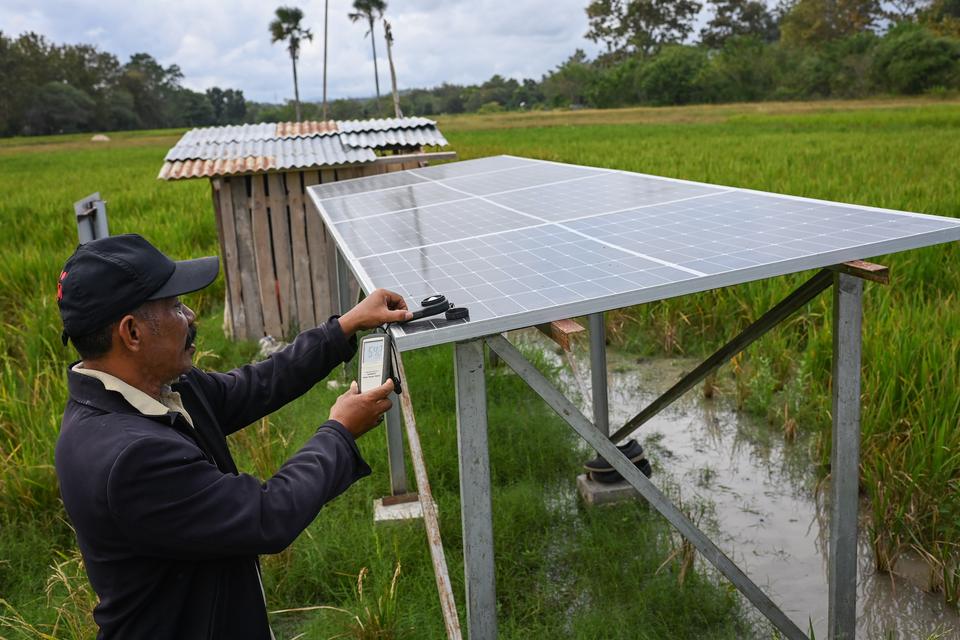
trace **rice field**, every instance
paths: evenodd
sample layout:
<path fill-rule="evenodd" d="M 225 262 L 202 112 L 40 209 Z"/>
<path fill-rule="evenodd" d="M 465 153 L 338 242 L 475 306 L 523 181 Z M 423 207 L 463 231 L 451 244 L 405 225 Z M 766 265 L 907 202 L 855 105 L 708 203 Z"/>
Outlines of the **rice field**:
<path fill-rule="evenodd" d="M 74 355 L 59 344 L 59 321 L 54 298 L 58 270 L 77 242 L 71 203 L 97 189 L 108 202 L 111 233 L 140 232 L 178 259 L 217 252 L 209 186 L 205 181 L 164 183 L 155 179 L 164 155 L 181 131 L 115 133 L 107 146 L 88 143 L 86 135 L 0 140 L 0 256 L 0 636 L 89 638 L 91 597 L 58 496 L 51 455 L 65 398 L 64 368 Z M 940 215 L 960 216 L 960 102 L 898 100 L 850 103 L 804 103 L 465 116 L 441 119 L 440 127 L 462 159 L 508 153 Z M 722 638 L 770 637 L 745 619 L 743 608 L 727 586 L 696 570 L 678 585 L 683 564 L 678 541 L 641 504 L 596 510 L 556 510 L 544 496 L 544 487 L 566 490 L 581 463 L 569 431 L 513 376 L 495 375 L 489 389 L 499 601 L 502 638 L 592 637 L 600 624 L 614 637 Z M 872 507 L 875 545 L 882 564 L 907 547 L 921 550 L 937 567 L 945 597 L 957 602 L 960 529 L 960 323 L 958 247 L 943 246 L 876 259 L 892 268 L 892 285 L 865 288 L 862 489 Z M 375 431 L 360 442 L 375 474 L 329 506 L 291 548 L 264 561 L 268 605 L 272 622 L 279 637 L 370 637 L 380 623 L 396 637 L 442 638 L 443 628 L 422 528 L 417 524 L 381 529 L 371 527 L 372 500 L 389 489 L 384 438 Z M 739 407 L 766 415 L 773 428 L 817 433 L 812 458 L 829 475 L 830 299 L 824 295 L 721 371 Z M 609 334 L 620 346 L 641 353 L 707 354 L 793 288 L 806 273 L 610 313 Z M 450 349 L 438 348 L 412 354 L 406 363 L 455 588 L 462 604 L 462 563 L 452 388 L 430 382 L 453 379 Z M 234 438 L 232 445 L 242 469 L 265 478 L 324 420 L 337 391 L 320 386 L 306 397 Z M 200 363 L 210 368 L 228 368 L 254 357 L 254 345 L 227 343 L 221 330 L 223 281 L 188 299 L 201 315 Z M 647 541 L 627 559 L 622 554 L 627 539 Z"/>
<path fill-rule="evenodd" d="M 479 116 L 441 120 L 441 127 L 463 158 L 508 153 L 775 192 L 954 217 L 960 216 L 960 106 L 954 101 L 900 101 L 793 103 L 581 112 L 571 115 L 567 124 L 553 114 L 551 126 L 537 126 L 537 114 L 525 114 L 485 129 Z M 955 243 L 874 259 L 891 267 L 891 285 L 865 287 L 862 398 L 862 490 L 871 507 L 879 569 L 887 569 L 900 551 L 913 548 L 934 564 L 944 596 L 955 604 L 960 596 L 960 387 L 960 304 L 956 298 L 960 277 L 960 249 Z M 817 434 L 815 458 L 829 475 L 830 296 L 824 295 L 720 372 L 737 378 L 737 404 L 765 414 L 773 426 L 809 430 Z M 610 328 L 621 345 L 638 350 L 706 355 L 783 297 L 810 274 L 801 274 L 611 313 Z M 616 124 L 618 115 L 631 124 Z"/>

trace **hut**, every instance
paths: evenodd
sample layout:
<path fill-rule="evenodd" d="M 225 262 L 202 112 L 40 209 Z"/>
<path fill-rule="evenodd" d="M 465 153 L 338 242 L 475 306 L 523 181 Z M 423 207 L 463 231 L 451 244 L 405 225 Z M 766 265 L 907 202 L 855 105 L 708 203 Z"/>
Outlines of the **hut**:
<path fill-rule="evenodd" d="M 304 189 L 311 185 L 419 167 L 431 159 L 453 158 L 455 153 L 436 151 L 448 144 L 432 119 L 405 118 L 344 121 L 269 123 L 199 128 L 187 132 L 167 154 L 158 178 L 163 180 L 210 179 L 226 285 L 225 330 L 237 339 L 257 339 L 267 334 L 279 338 L 323 323 L 328 316 L 338 311 L 335 246 Z"/>

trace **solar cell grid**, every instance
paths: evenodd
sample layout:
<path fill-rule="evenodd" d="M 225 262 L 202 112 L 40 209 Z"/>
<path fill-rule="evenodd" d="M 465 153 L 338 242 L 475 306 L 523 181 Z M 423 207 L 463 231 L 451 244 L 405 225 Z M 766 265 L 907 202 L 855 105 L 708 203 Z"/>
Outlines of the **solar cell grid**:
<path fill-rule="evenodd" d="M 417 175 L 433 180 L 438 180 L 469 175 L 475 175 L 490 173 L 531 166 L 531 162 L 524 158 L 505 156 L 493 156 L 495 157 L 480 158 L 466 161 L 443 164 L 416 170 Z"/>
<path fill-rule="evenodd" d="M 595 178 L 605 175 L 602 171 L 580 167 L 546 164 L 537 164 L 490 172 L 443 179 L 442 184 L 470 195 L 485 195 L 523 189 L 529 189 L 539 186 L 561 182 L 573 182 L 590 178 Z"/>
<path fill-rule="evenodd" d="M 454 203 L 455 209 L 443 207 L 426 207 L 402 210 L 388 215 L 367 217 L 336 225 L 336 229 L 353 248 L 354 256 L 360 257 L 444 242 L 521 227 L 530 224 L 530 221 L 482 200 L 467 200 Z"/>
<path fill-rule="evenodd" d="M 429 181 L 427 179 L 408 171 L 404 171 L 371 176 L 356 179 L 325 183 L 312 187 L 317 198 L 322 199 L 332 198 L 379 189 L 383 189 L 420 183 Z"/>
<path fill-rule="evenodd" d="M 442 203 L 466 199 L 463 194 L 438 184 L 429 182 L 419 184 L 383 189 L 367 193 L 360 193 L 347 197 L 335 198 L 324 201 L 324 207 L 333 222 L 351 221 L 385 214 L 417 209 Z"/>
<path fill-rule="evenodd" d="M 415 305 L 422 297 L 438 292 L 470 310 L 470 322 L 429 319 L 393 328 L 401 350 L 473 337 L 539 323 L 936 243 L 960 239 L 960 222 L 954 219 L 876 209 L 600 169 L 500 156 L 311 187 L 310 194 L 364 289 L 391 287 Z"/>

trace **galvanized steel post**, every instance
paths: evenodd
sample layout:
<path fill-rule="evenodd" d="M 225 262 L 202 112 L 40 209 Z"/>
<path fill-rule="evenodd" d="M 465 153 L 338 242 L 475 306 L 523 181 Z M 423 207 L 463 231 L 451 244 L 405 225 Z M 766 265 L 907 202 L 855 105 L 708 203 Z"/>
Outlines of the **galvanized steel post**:
<path fill-rule="evenodd" d="M 83 244 L 93 240 L 104 238 L 109 236 L 106 207 L 106 202 L 101 199 L 99 192 L 96 192 L 74 203 L 78 231 L 79 243 Z"/>
<path fill-rule="evenodd" d="M 485 338 L 489 346 L 578 434 L 603 457 L 663 516 L 715 567 L 789 640 L 809 640 L 799 627 L 682 512 L 611 442 L 605 434 L 600 434 L 594 426 L 564 394 L 557 389 L 505 339 L 496 334 Z"/>
<path fill-rule="evenodd" d="M 831 508 L 828 571 L 829 581 L 828 638 L 832 640 L 854 640 L 856 632 L 857 547 L 860 427 L 860 390 L 862 303 L 863 280 L 841 272 L 834 275 L 832 433 L 831 472 Z"/>
<path fill-rule="evenodd" d="M 483 340 L 455 343 L 454 353 L 461 504 L 466 592 L 467 627 L 469 640 L 492 640 L 496 638 L 497 630 L 490 465 L 489 460 Z"/>
<path fill-rule="evenodd" d="M 399 399 L 394 393 L 389 397 L 394 404 L 385 417 L 387 443 L 392 495 L 401 495 L 406 493 L 408 487 L 404 462 L 403 431 L 399 407 Z M 340 314 L 346 313 L 353 305 L 350 299 L 349 268 L 339 248 L 336 252 L 336 267 L 338 304 Z"/>
<path fill-rule="evenodd" d="M 404 458 L 403 429 L 400 410 L 400 399 L 395 393 L 391 393 L 389 397 L 393 405 L 387 412 L 385 417 L 386 425 L 386 434 L 391 487 L 391 493 L 395 496 L 406 494 L 408 488 Z"/>
<path fill-rule="evenodd" d="M 350 271 L 346 261 L 338 247 L 336 251 L 336 266 L 337 288 L 339 312 L 341 315 L 347 312 L 352 306 L 350 298 L 350 294 L 349 277 Z"/>
<path fill-rule="evenodd" d="M 589 323 L 592 393 L 594 423 L 598 430 L 606 436 L 609 435 L 609 419 L 607 378 L 605 325 L 603 312 L 589 314 Z"/>

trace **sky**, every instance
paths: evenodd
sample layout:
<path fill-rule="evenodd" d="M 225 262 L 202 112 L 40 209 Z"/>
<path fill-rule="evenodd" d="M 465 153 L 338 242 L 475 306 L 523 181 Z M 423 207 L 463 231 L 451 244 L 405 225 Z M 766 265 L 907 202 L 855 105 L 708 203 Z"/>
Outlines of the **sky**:
<path fill-rule="evenodd" d="M 131 2 L 127 0 L 68 1 L 34 0 L 1 0 L 0 5 L 0 30 L 10 38 L 32 30 L 59 44 L 92 44 L 126 62 L 132 53 L 147 52 L 165 66 L 177 63 L 184 74 L 183 85 L 198 92 L 213 86 L 241 89 L 248 100 L 280 103 L 292 97 L 292 70 L 286 46 L 271 43 L 268 27 L 276 7 L 284 4 L 301 8 L 305 16 L 303 24 L 314 32 L 314 40 L 303 43 L 298 67 L 301 100 L 321 100 L 322 90 L 324 0 L 263 2 L 258 0 L 176 0 Z M 585 38 L 587 0 L 388 0 L 386 16 L 393 26 L 398 85 L 402 89 L 438 86 L 442 82 L 477 84 L 497 74 L 518 79 L 527 77 L 538 79 L 581 47 L 592 57 L 600 48 Z M 347 18 L 353 0 L 329 0 L 328 94 L 331 99 L 374 95 L 373 61 L 367 23 L 353 23 Z M 381 93 L 389 92 L 390 80 L 382 29 L 377 23 L 376 37 Z"/>

